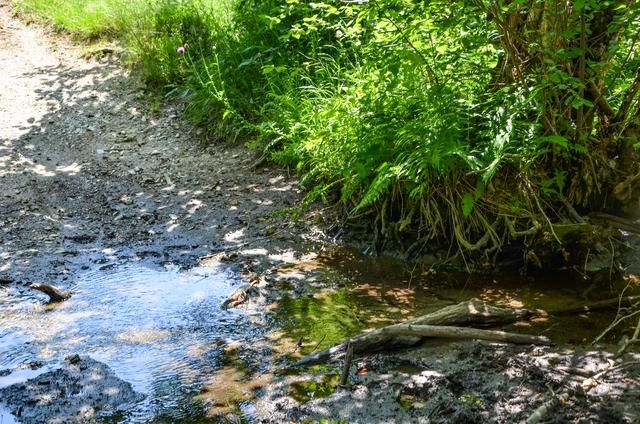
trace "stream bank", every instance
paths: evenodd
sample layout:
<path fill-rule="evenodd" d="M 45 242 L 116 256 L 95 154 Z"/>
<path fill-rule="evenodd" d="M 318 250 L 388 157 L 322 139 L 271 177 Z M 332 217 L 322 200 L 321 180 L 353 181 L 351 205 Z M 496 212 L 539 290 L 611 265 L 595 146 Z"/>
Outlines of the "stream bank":
<path fill-rule="evenodd" d="M 15 19 L 4 4 L 1 11 L 0 89 L 0 164 L 2 239 L 0 254 L 0 384 L 7 387 L 0 402 L 25 421 L 27 400 L 13 396 L 30 383 L 38 390 L 75 355 L 98 362 L 105 382 L 131 388 L 120 408 L 95 404 L 86 422 L 110 417 L 115 422 L 214 422 L 224 419 L 271 423 L 329 419 L 352 422 L 519 422 L 546 400 L 550 388 L 571 390 L 571 401 L 556 418 L 571 421 L 632 422 L 638 418 L 638 373 L 631 368 L 614 371 L 585 396 L 578 391 L 583 380 L 558 372 L 556 365 L 596 370 L 608 365 L 612 355 L 585 346 L 613 316 L 584 313 L 567 328 L 570 320 L 537 323 L 520 331 L 548 335 L 564 344 L 558 348 L 536 349 L 472 342 L 426 345 L 403 351 L 357 358 L 351 373 L 352 390 L 335 390 L 336 363 L 292 374 L 280 372 L 289 360 L 309 351 L 330 346 L 367 328 L 406 319 L 473 296 L 509 307 L 542 307 L 547 302 L 569 303 L 584 291 L 579 282 L 570 286 L 565 275 L 539 282 L 517 275 L 477 276 L 412 269 L 391 258 L 369 258 L 335 246 L 327 235 L 328 219 L 317 209 L 298 222 L 287 213 L 303 196 L 294 175 L 270 165 L 255 168 L 256 158 L 243 147 L 207 141 L 182 118 L 182 104 L 157 102 L 142 83 L 124 69 L 118 55 L 97 56 L 43 29 Z M 258 295 L 241 308 L 220 309 L 223 299 L 242 284 L 257 282 Z M 30 283 L 47 283 L 73 293 L 68 301 L 45 308 L 43 296 L 27 288 Z M 82 405 L 72 403 L 58 415 L 50 408 L 47 420 L 74 415 Z M 616 295 L 618 288 L 605 285 L 589 292 L 592 297 Z M 62 402 L 68 394 L 51 394 Z M 603 348 L 616 344 L 613 336 Z"/>

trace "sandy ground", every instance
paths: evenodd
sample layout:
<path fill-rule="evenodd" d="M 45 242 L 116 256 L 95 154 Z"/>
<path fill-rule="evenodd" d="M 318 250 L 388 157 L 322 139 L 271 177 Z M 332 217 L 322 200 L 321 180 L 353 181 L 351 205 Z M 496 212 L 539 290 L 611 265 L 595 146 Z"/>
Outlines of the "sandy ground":
<path fill-rule="evenodd" d="M 126 71 L 117 55 L 84 58 L 81 49 L 59 37 L 51 37 L 38 26 L 29 26 L 14 18 L 6 4 L 0 7 L 0 192 L 0 284 L 48 283 L 64 289 L 71 284 L 74 274 L 92 264 L 145 259 L 161 265 L 172 263 L 186 268 L 199 262 L 202 257 L 220 254 L 248 275 L 312 256 L 323 246 L 326 238 L 313 215 L 296 224 L 282 211 L 295 205 L 302 195 L 295 177 L 269 165 L 253 168 L 257 158 L 245 148 L 200 140 L 199 133 L 182 118 L 182 105 L 173 103 L 154 106 L 144 85 Z M 448 422 L 522 422 L 556 393 L 567 395 L 545 418 L 546 422 L 640 422 L 640 396 L 637 370 L 618 366 L 623 361 L 637 361 L 638 357 L 615 358 L 606 353 L 517 348 L 471 342 L 422 347 L 395 354 L 358 358 L 351 370 L 351 388 L 301 404 L 291 397 L 290 382 L 320 378 L 312 374 L 279 377 L 260 390 L 254 422 L 294 422 L 326 418 L 361 423 Z M 612 369 L 591 382 L 589 378 L 610 367 Z"/>

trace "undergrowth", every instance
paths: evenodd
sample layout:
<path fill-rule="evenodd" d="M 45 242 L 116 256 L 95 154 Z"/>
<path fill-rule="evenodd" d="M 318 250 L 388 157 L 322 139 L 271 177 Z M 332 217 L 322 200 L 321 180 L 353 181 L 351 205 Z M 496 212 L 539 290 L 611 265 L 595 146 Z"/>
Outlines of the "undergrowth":
<path fill-rule="evenodd" d="M 19 10 L 31 16 L 40 18 L 50 23 L 58 30 L 69 32 L 83 39 L 91 39 L 101 37 L 114 37 L 127 31 L 130 23 L 136 16 L 144 15 L 147 10 L 148 2 L 142 1 L 100 0 L 15 0 L 14 3 Z"/>
<path fill-rule="evenodd" d="M 218 2 L 169 0 L 127 1 L 86 1 L 18 0 L 20 8 L 46 16 L 55 24 L 85 36 L 117 33 L 128 45 L 132 62 L 151 85 L 189 99 L 188 115 L 214 138 L 244 141 L 270 158 L 298 170 L 308 190 L 307 200 L 340 201 L 351 218 L 367 218 L 380 247 L 390 242 L 412 255 L 425 250 L 436 241 L 462 252 L 496 253 L 512 239 L 529 239 L 542 233 L 560 242 L 553 224 L 577 220 L 576 215 L 614 203 L 604 192 L 614 187 L 632 197 L 620 184 L 639 170 L 619 158 L 631 156 L 628 146 L 637 143 L 638 106 L 636 70 L 640 65 L 637 53 L 640 7 L 630 2 L 573 1 L 553 6 L 541 0 L 530 2 L 372 0 L 364 2 L 277 0 L 227 0 Z M 597 34 L 604 21 L 610 34 Z"/>

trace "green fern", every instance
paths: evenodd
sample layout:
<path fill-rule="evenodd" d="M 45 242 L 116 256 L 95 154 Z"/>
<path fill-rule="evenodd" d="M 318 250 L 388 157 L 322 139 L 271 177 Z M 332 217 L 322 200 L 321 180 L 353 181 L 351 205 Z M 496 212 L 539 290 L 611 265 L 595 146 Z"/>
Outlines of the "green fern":
<path fill-rule="evenodd" d="M 354 213 L 381 200 L 384 195 L 389 191 L 393 181 L 393 175 L 389 172 L 390 168 L 390 163 L 385 162 L 376 170 L 377 174 L 365 193 L 358 205 L 354 209 Z"/>

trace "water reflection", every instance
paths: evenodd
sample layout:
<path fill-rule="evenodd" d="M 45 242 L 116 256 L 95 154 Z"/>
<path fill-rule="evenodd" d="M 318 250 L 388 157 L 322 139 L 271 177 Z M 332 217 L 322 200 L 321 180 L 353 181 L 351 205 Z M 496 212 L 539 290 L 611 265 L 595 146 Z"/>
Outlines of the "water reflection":
<path fill-rule="evenodd" d="M 180 410 L 180 403 L 197 393 L 219 366 L 221 346 L 238 339 L 247 340 L 260 337 L 258 329 L 249 324 L 245 311 L 220 309 L 222 302 L 234 288 L 237 276 L 207 268 L 197 268 L 185 273 L 176 268 L 157 270 L 135 265 L 130 265 L 115 269 L 90 272 L 79 277 L 70 300 L 46 307 L 41 296 L 24 288 L 4 288 L 0 295 L 0 369 L 12 371 L 0 378 L 0 387 L 26 380 L 59 364 L 65 356 L 77 353 L 87 355 L 110 366 L 120 378 L 131 383 L 135 390 L 149 395 L 145 401 L 131 417 L 131 421 L 148 421 L 151 415 L 170 410 L 172 415 Z M 41 362 L 38 370 L 29 370 L 34 361 Z"/>

